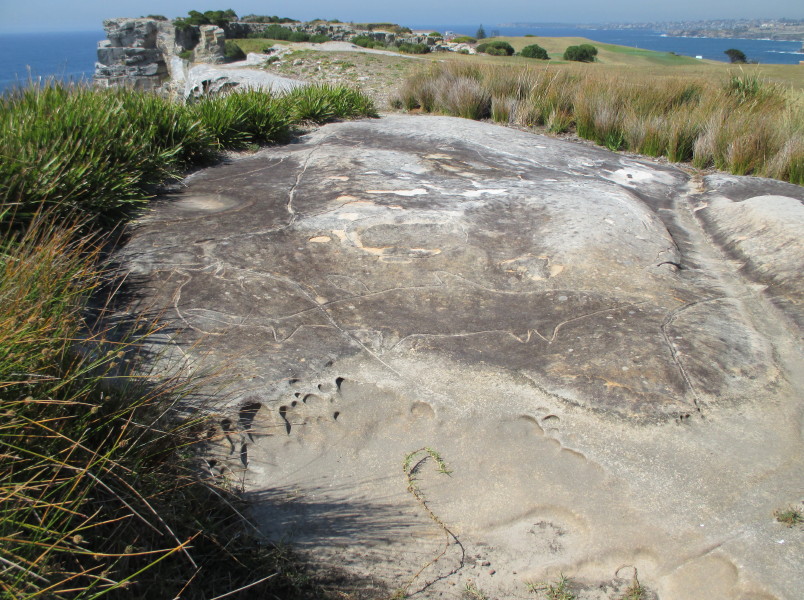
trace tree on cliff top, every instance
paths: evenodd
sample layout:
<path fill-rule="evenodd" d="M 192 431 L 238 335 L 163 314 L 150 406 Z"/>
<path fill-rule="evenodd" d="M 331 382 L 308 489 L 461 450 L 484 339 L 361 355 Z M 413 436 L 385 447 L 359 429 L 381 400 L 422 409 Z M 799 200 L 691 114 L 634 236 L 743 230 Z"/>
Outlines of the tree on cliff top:
<path fill-rule="evenodd" d="M 179 28 L 212 24 L 220 27 L 224 27 L 232 21 L 237 20 L 237 15 L 233 9 L 228 9 L 224 11 L 220 10 L 210 10 L 203 13 L 194 10 L 190 10 L 187 17 L 180 17 L 174 20 L 174 25 Z"/>
<path fill-rule="evenodd" d="M 479 39 L 483 39 L 487 37 L 486 34 L 485 29 L 484 29 L 482 24 L 481 24 L 478 29 L 476 33 L 475 38 Z"/>
<path fill-rule="evenodd" d="M 747 63 L 747 58 L 745 54 L 741 50 L 732 48 L 723 52 L 729 57 L 731 63 L 735 63 L 742 64 Z"/>

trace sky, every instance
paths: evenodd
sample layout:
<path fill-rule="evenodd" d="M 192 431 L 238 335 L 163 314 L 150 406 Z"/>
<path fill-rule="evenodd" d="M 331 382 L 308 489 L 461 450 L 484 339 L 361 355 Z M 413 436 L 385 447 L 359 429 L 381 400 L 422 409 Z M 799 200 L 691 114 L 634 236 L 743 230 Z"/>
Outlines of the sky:
<path fill-rule="evenodd" d="M 804 18 L 804 3 L 800 0 L 705 0 L 675 0 L 655 3 L 642 0 L 509 0 L 497 3 L 486 0 L 407 0 L 387 4 L 355 0 L 274 0 L 269 2 L 250 0 L 223 0 L 217 1 L 196 0 L 0 0 L 0 33 L 43 31 L 101 31 L 103 19 L 118 17 L 136 17 L 159 13 L 170 18 L 186 14 L 188 10 L 234 9 L 238 15 L 259 14 L 286 16 L 303 20 L 322 18 L 364 22 L 394 22 L 406 25 L 483 25 L 488 27 L 511 22 L 591 23 L 669 21 L 727 18 Z"/>

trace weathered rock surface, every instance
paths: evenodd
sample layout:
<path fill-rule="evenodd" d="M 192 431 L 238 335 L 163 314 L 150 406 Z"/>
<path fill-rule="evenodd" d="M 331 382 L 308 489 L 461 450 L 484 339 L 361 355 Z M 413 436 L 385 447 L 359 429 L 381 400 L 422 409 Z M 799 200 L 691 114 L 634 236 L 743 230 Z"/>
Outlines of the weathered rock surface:
<path fill-rule="evenodd" d="M 150 19 L 135 19 L 120 18 L 103 21 L 107 39 L 99 42 L 94 80 L 96 85 L 103 87 L 130 86 L 136 89 L 148 91 L 158 90 L 169 77 L 169 70 L 165 58 L 164 50 L 158 43 L 158 39 L 172 38 L 174 29 L 171 24 Z"/>
<path fill-rule="evenodd" d="M 237 87 L 260 89 L 276 93 L 283 93 L 308 84 L 305 82 L 275 75 L 258 68 L 248 68 L 255 66 L 254 62 L 247 60 L 223 66 L 215 66 L 207 64 L 199 64 L 189 67 L 182 76 L 173 80 L 177 88 L 182 85 L 184 89 L 184 97 L 198 97 L 217 94 Z"/>
<path fill-rule="evenodd" d="M 225 34 L 222 28 L 212 25 L 203 25 L 199 27 L 200 38 L 197 45 L 194 50 L 194 61 L 204 63 L 217 64 L 225 62 Z"/>
<path fill-rule="evenodd" d="M 446 546 L 446 554 L 413 583 L 410 592 L 429 585 L 421 597 L 457 596 L 469 580 L 491 597 L 527 597 L 526 583 L 565 573 L 576 580 L 580 598 L 614 598 L 637 569 L 640 581 L 666 600 L 714 598 L 793 600 L 804 586 L 801 531 L 776 523 L 772 512 L 801 500 L 802 465 L 801 272 L 801 188 L 760 179 L 716 176 L 698 182 L 680 170 L 582 145 L 454 118 L 394 116 L 379 120 L 329 125 L 293 144 L 200 172 L 140 222 L 121 258 L 143 286 L 133 312 L 153 302 L 175 329 L 175 355 L 225 366 L 233 381 L 216 469 L 225 464 L 255 499 L 254 513 L 268 534 L 288 538 L 320 560 L 401 587 Z M 434 511 L 461 543 L 444 535 L 409 494 L 400 466 L 405 454 L 425 446 L 438 450 L 454 472 L 449 478 L 422 464 L 418 482 Z"/>

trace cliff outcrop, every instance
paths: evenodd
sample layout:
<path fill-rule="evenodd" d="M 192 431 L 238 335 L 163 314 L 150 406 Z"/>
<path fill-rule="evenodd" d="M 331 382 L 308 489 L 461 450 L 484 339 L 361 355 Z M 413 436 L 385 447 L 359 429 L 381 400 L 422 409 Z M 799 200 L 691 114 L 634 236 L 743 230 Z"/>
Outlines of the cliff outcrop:
<path fill-rule="evenodd" d="M 145 18 L 116 18 L 103 21 L 107 39 L 100 41 L 94 79 L 96 85 L 103 87 L 127 86 L 146 91 L 168 92 L 182 88 L 185 94 L 207 86 L 187 84 L 191 63 L 218 64 L 225 62 L 225 39 L 258 36 L 274 24 L 233 22 L 222 28 L 214 25 L 188 26 L 178 27 L 168 20 Z M 386 45 L 397 43 L 428 44 L 432 50 L 461 51 L 464 45 L 443 44 L 439 37 L 378 30 L 362 30 L 351 24 L 315 21 L 281 24 L 291 31 L 327 35 L 332 41 L 349 41 L 358 36 L 364 36 Z M 472 48 L 465 48 L 465 52 L 473 52 Z"/>
<path fill-rule="evenodd" d="M 95 68 L 95 84 L 104 87 L 112 87 L 122 85 L 132 86 L 136 89 L 151 91 L 157 90 L 170 78 L 164 51 L 164 40 L 175 38 L 173 26 L 168 22 L 163 22 L 150 19 L 135 19 L 119 18 L 104 21 L 104 29 L 108 38 L 98 43 L 98 58 Z M 158 44 L 159 39 L 163 44 Z"/>

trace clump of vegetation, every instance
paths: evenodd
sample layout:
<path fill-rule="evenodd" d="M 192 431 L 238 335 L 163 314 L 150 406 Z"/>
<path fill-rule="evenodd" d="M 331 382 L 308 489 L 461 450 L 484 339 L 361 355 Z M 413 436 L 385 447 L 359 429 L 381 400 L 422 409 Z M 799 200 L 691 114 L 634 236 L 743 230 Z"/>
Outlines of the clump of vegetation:
<path fill-rule="evenodd" d="M 232 40 L 226 40 L 224 50 L 224 57 L 227 62 L 231 62 L 238 61 L 246 59 L 246 55 L 240 47 Z"/>
<path fill-rule="evenodd" d="M 236 21 L 238 17 L 231 8 L 226 10 L 210 10 L 202 13 L 194 10 L 189 11 L 187 17 L 182 17 L 175 19 L 173 23 L 176 28 L 181 29 L 186 29 L 194 26 L 207 25 L 211 24 L 220 27 L 226 27 L 231 21 Z"/>
<path fill-rule="evenodd" d="M 0 584 L 6 597 L 97 598 L 106 594 L 127 598 L 178 597 L 196 599 L 227 596 L 242 587 L 255 597 L 320 598 L 320 590 L 287 550 L 266 544 L 242 516 L 240 498 L 199 466 L 192 449 L 208 440 L 209 422 L 180 416 L 177 403 L 196 393 L 199 382 L 181 374 L 150 373 L 146 341 L 157 326 L 141 320 L 111 327 L 95 307 L 106 305 L 102 291 L 119 289 L 113 274 L 102 264 L 101 252 L 108 241 L 100 232 L 121 222 L 147 200 L 152 185 L 245 142 L 273 142 L 286 138 L 290 127 L 304 115 L 294 105 L 300 95 L 281 97 L 251 90 L 185 105 L 129 89 L 107 90 L 48 85 L 17 90 L 0 98 L 0 202 L 0 494 L 3 500 L 0 510 Z M 374 112 L 370 100 L 355 90 L 334 86 L 306 91 L 308 103 L 319 99 L 330 107 L 326 114 L 302 117 L 313 122 Z"/>
<path fill-rule="evenodd" d="M 363 116 L 378 116 L 371 100 L 360 91 L 348 87 L 321 83 L 297 88 L 283 96 L 281 100 L 286 115 L 293 122 L 311 122 L 320 124 L 341 118 L 351 118 Z"/>
<path fill-rule="evenodd" d="M 150 14 L 146 16 L 146 18 L 159 21 L 168 21 L 167 17 L 163 15 L 158 15 Z"/>
<path fill-rule="evenodd" d="M 729 57 L 731 63 L 736 64 L 744 64 L 748 62 L 747 57 L 741 50 L 732 48 L 723 52 Z"/>
<path fill-rule="evenodd" d="M 474 582 L 470 581 L 465 584 L 464 590 L 462 596 L 467 600 L 489 600 L 488 596 L 474 583 Z"/>
<path fill-rule="evenodd" d="M 570 131 L 614 150 L 623 149 L 652 156 L 665 156 L 673 162 L 690 161 L 699 168 L 713 167 L 734 173 L 766 176 L 801 184 L 804 180 L 804 113 L 800 110 L 801 95 L 746 75 L 735 75 L 726 83 L 684 78 L 642 79 L 633 77 L 617 78 L 589 73 L 582 78 L 569 71 L 554 72 L 528 67 L 508 67 L 468 64 L 437 64 L 414 74 L 401 84 L 394 102 L 398 107 L 478 118 L 492 118 L 497 122 L 533 127 L 542 126 L 555 133 Z"/>
<path fill-rule="evenodd" d="M 357 36 L 351 39 L 350 42 L 358 46 L 365 48 L 385 48 L 385 44 L 371 37 L 364 35 L 360 35 L 362 36 Z"/>
<path fill-rule="evenodd" d="M 535 584 L 531 583 L 527 584 L 528 591 L 535 593 L 543 594 L 547 600 L 576 600 L 576 595 L 570 590 L 570 580 L 565 576 L 562 573 L 556 583 L 547 582 Z"/>
<path fill-rule="evenodd" d="M 563 55 L 564 60 L 580 62 L 594 62 L 598 53 L 597 48 L 590 44 L 583 44 L 579 45 L 569 46 L 565 51 Z"/>
<path fill-rule="evenodd" d="M 386 23 L 352 23 L 352 27 L 357 30 L 370 31 L 386 31 L 400 35 L 398 34 L 412 33 L 411 29 L 397 24 L 384 22 Z"/>
<path fill-rule="evenodd" d="M 288 38 L 288 41 L 295 42 L 307 42 L 310 38 L 310 34 L 302 31 L 295 31 L 291 32 Z"/>
<path fill-rule="evenodd" d="M 270 25 L 261 32 L 254 32 L 248 36 L 252 38 L 281 40 L 284 41 L 292 41 L 291 38 L 295 33 L 304 33 L 302 32 L 296 32 L 289 28 L 275 23 Z"/>
<path fill-rule="evenodd" d="M 193 50 L 190 49 L 179 52 L 178 56 L 184 60 L 192 61 L 194 54 Z"/>
<path fill-rule="evenodd" d="M 299 22 L 295 19 L 284 17 L 281 18 L 277 16 L 263 16 L 251 14 L 245 16 L 240 19 L 241 22 L 252 23 L 269 23 L 278 24 Z"/>
<path fill-rule="evenodd" d="M 777 521 L 786 525 L 791 528 L 797 525 L 804 524 L 804 516 L 801 511 L 790 506 L 788 509 L 775 511 L 774 515 Z"/>
<path fill-rule="evenodd" d="M 310 36 L 309 41 L 312 43 L 323 43 L 331 41 L 331 39 L 328 35 L 324 34 L 314 34 Z"/>
<path fill-rule="evenodd" d="M 462 43 L 473 44 L 479 41 L 475 38 L 470 36 L 458 36 L 450 40 L 454 43 Z"/>
<path fill-rule="evenodd" d="M 493 41 L 478 45 L 476 49 L 477 51 L 491 55 L 502 56 L 510 56 L 514 54 L 515 50 L 508 42 L 502 41 Z"/>
<path fill-rule="evenodd" d="M 524 57 L 537 59 L 544 60 L 550 60 L 546 50 L 537 44 L 533 44 L 524 47 L 520 53 Z"/>
<path fill-rule="evenodd" d="M 410 43 L 402 43 L 398 45 L 399 51 L 404 53 L 415 54 L 425 54 L 431 52 L 430 48 L 427 44 L 421 43 L 412 44 Z"/>

